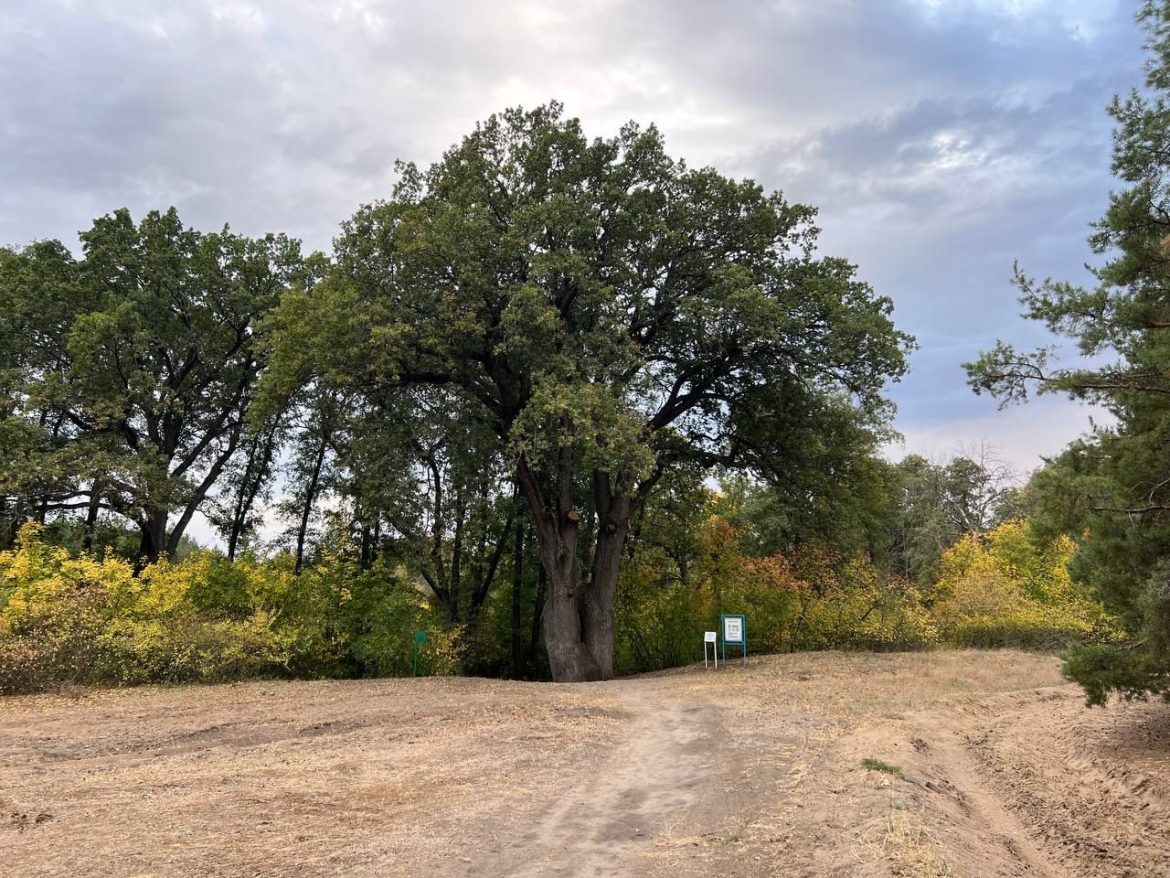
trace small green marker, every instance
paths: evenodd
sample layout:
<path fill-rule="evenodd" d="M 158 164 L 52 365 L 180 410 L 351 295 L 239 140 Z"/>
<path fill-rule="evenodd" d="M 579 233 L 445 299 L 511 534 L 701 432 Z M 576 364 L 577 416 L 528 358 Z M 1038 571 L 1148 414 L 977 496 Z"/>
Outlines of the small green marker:
<path fill-rule="evenodd" d="M 417 630 L 414 635 L 413 660 L 413 676 L 419 676 L 419 657 L 420 645 L 424 645 L 427 641 L 426 631 L 422 630 Z"/>

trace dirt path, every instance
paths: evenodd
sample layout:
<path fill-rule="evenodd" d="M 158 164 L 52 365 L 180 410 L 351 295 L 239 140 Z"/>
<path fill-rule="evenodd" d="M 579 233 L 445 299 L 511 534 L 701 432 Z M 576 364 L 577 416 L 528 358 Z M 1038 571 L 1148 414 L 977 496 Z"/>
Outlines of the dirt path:
<path fill-rule="evenodd" d="M 630 719 L 617 746 L 590 765 L 582 780 L 558 794 L 541 816 L 521 834 L 506 856 L 489 863 L 477 863 L 466 871 L 468 875 L 513 875 L 522 878 L 551 875 L 606 876 L 632 873 L 635 861 L 652 839 L 669 835 L 679 827 L 703 819 L 703 807 L 709 807 L 727 738 L 710 704 L 675 705 L 652 690 L 637 697 L 622 696 L 622 709 Z"/>
<path fill-rule="evenodd" d="M 691 669 L 604 684 L 562 686 L 459 679 L 257 684 L 204 688 L 148 689 L 0 700 L 0 873 L 13 878 L 255 876 L 639 876 L 1026 876 L 1110 878 L 1170 874 L 1170 708 L 1155 703 L 1087 711 L 1076 688 L 1062 685 L 1052 658 L 1004 652 L 897 655 L 794 655 L 757 660 L 747 671 Z M 888 770 L 863 769 L 862 759 L 880 760 Z"/>

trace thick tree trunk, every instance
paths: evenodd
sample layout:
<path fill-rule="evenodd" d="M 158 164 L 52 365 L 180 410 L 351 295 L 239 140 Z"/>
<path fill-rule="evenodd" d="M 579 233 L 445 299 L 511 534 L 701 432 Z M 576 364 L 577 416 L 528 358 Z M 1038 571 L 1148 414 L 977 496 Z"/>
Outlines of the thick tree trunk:
<path fill-rule="evenodd" d="M 589 652 L 599 664 L 603 680 L 613 677 L 614 643 L 614 606 L 619 568 L 628 529 L 628 517 L 620 521 L 602 521 L 594 553 L 592 576 L 583 601 L 583 610 L 585 643 Z"/>
<path fill-rule="evenodd" d="M 576 682 L 602 679 L 602 666 L 590 652 L 586 644 L 582 608 L 585 584 L 578 581 L 576 560 L 577 522 L 572 519 L 566 519 L 545 528 L 540 547 L 542 563 L 548 573 L 549 591 L 543 618 L 544 633 L 553 679 L 559 682 Z"/>
<path fill-rule="evenodd" d="M 525 462 L 521 459 L 517 475 L 533 513 L 542 564 L 548 575 L 549 591 L 543 615 L 544 634 L 553 678 L 560 683 L 607 679 L 613 677 L 614 621 L 614 602 L 619 565 L 628 532 L 633 500 L 629 497 L 612 495 L 608 474 L 598 472 L 594 478 L 593 503 L 599 522 L 589 579 L 580 578 L 576 561 L 580 529 L 579 514 L 572 508 L 571 495 L 572 474 L 569 461 L 563 461 L 558 476 L 559 489 L 555 510 L 545 504 L 539 486 Z"/>
<path fill-rule="evenodd" d="M 613 677 L 614 640 L 614 607 L 620 562 L 629 532 L 633 501 L 628 495 L 613 495 L 608 474 L 598 472 L 593 475 L 593 502 L 598 521 L 589 589 L 585 594 L 584 609 L 586 644 L 591 654 L 596 657 L 601 666 L 603 678 Z"/>
<path fill-rule="evenodd" d="M 581 607 L 583 590 L 578 582 L 576 561 L 579 530 L 579 515 L 572 507 L 571 493 L 572 473 L 569 460 L 563 462 L 557 475 L 558 495 L 554 509 L 546 505 L 535 476 L 521 457 L 517 474 L 534 519 L 541 562 L 548 576 L 549 590 L 543 614 L 543 628 L 553 680 L 560 682 L 574 682 L 601 679 L 601 667 L 587 649 L 583 636 Z"/>
<path fill-rule="evenodd" d="M 166 545 L 166 529 L 168 514 L 167 510 L 147 509 L 145 518 L 139 522 L 141 533 L 140 547 L 134 569 L 135 573 L 140 572 L 145 566 L 157 562 L 164 552 Z"/>

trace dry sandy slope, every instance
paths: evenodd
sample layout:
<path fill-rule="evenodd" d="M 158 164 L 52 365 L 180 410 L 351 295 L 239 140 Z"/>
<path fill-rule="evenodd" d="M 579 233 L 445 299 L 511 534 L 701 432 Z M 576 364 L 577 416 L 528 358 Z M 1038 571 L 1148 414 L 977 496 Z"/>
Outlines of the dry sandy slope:
<path fill-rule="evenodd" d="M 566 686 L 455 679 L 290 683 L 98 692 L 76 697 L 0 698 L 0 874 L 7 876 L 636 875 L 1170 876 L 1170 707 L 1134 704 L 1088 712 L 1077 689 L 1061 684 L 1052 658 L 1008 652 L 956 652 L 907 655 L 811 654 L 763 658 L 746 671 L 692 669 L 601 684 Z M 860 767 L 867 756 L 901 767 L 899 776 Z"/>

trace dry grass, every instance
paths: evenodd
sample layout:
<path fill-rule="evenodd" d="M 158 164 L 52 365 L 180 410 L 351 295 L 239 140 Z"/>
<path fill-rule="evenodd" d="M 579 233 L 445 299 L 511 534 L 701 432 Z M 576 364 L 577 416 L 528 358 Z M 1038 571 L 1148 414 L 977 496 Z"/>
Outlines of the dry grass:
<path fill-rule="evenodd" d="M 891 875 L 901 878 L 952 878 L 955 874 L 939 850 L 939 845 L 932 833 L 910 815 L 904 812 L 895 811 L 888 816 L 885 829 L 877 845 L 883 860 L 889 867 Z"/>
<path fill-rule="evenodd" d="M 0 843 L 5 873 L 30 878 L 161 876 L 440 876 L 587 874 L 661 876 L 740 874 L 927 876 L 1045 874 L 1049 860 L 1069 875 L 1120 876 L 1091 845 L 1128 837 L 1126 824 L 1155 826 L 1167 813 L 1170 724 L 1150 725 L 1155 706 L 1108 713 L 1083 711 L 1078 690 L 1062 685 L 1054 657 L 1022 653 L 960 651 L 893 655 L 825 653 L 769 657 L 715 672 L 694 668 L 601 684 L 564 686 L 465 679 L 292 683 L 126 690 L 0 700 Z M 1128 874 L 1170 874 L 1170 854 L 1148 837 L 1146 847 L 1126 847 Z M 1073 762 L 1100 780 L 1106 797 L 1094 805 L 1078 798 Z M 1115 768 L 1104 754 L 1120 740 L 1133 764 Z M 863 757 L 906 769 L 902 776 L 862 768 Z M 1044 822 L 1045 837 L 1037 841 L 1031 827 Z"/>

